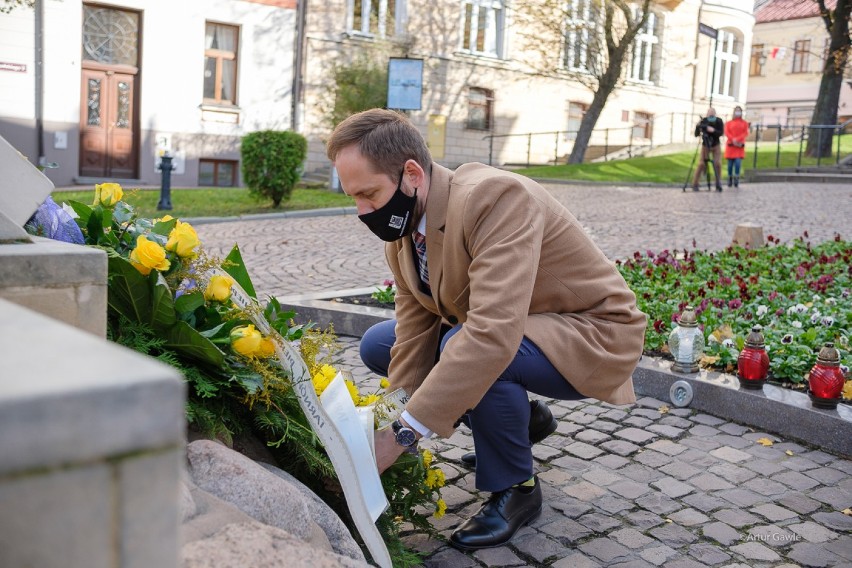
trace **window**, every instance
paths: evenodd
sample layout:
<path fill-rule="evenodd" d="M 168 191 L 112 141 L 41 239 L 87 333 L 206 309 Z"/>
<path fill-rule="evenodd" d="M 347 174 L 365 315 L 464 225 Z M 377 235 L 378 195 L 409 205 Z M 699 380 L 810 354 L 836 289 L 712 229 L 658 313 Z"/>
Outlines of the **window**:
<path fill-rule="evenodd" d="M 492 129 L 492 112 L 493 92 L 486 89 L 470 87 L 468 95 L 468 116 L 467 127 L 471 129 L 488 130 Z"/>
<path fill-rule="evenodd" d="M 662 18 L 650 11 L 646 23 L 637 35 L 633 46 L 632 61 L 630 69 L 630 78 L 637 81 L 659 84 L 659 80 L 661 57 L 661 46 L 660 37 L 662 33 Z"/>
<path fill-rule="evenodd" d="M 588 107 L 585 103 L 572 102 L 568 102 L 568 115 L 566 139 L 571 140 L 575 140 L 583 118 Z"/>
<path fill-rule="evenodd" d="M 595 67 L 596 60 L 595 55 L 602 47 L 599 40 L 598 11 L 597 7 L 598 3 L 594 0 L 575 0 L 567 7 L 567 13 L 563 65 L 566 69 L 574 71 L 592 71 Z"/>
<path fill-rule="evenodd" d="M 715 95 L 731 97 L 735 98 L 737 93 L 741 42 L 733 31 L 722 29 L 718 31 L 716 58 L 716 73 L 712 88 Z"/>
<path fill-rule="evenodd" d="M 205 46 L 204 91 L 204 101 L 216 104 L 236 105 L 236 99 L 238 27 L 208 22 L 206 25 Z"/>
<path fill-rule="evenodd" d="M 764 45 L 762 44 L 753 44 L 750 63 L 750 70 L 749 72 L 750 76 L 763 76 L 763 66 L 765 63 L 765 57 L 763 53 Z"/>
<path fill-rule="evenodd" d="M 793 62 L 792 69 L 792 73 L 804 73 L 808 72 L 809 55 L 810 47 L 810 40 L 796 40 L 794 46 Z"/>
<path fill-rule="evenodd" d="M 401 27 L 405 11 L 404 0 L 348 0 L 348 27 L 353 33 L 372 37 L 385 38 L 396 36 L 402 33 Z"/>
<path fill-rule="evenodd" d="M 496 57 L 504 57 L 503 50 L 504 20 L 505 14 L 502 0 L 462 0 L 462 41 L 461 50 L 475 54 Z"/>
<path fill-rule="evenodd" d="M 232 187 L 236 185 L 237 161 L 229 160 L 201 159 L 199 165 L 198 186 L 220 187 Z"/>
<path fill-rule="evenodd" d="M 645 138 L 650 139 L 652 131 L 652 122 L 653 118 L 650 113 L 636 111 L 634 114 L 634 123 L 632 131 L 632 136 L 635 138 Z"/>

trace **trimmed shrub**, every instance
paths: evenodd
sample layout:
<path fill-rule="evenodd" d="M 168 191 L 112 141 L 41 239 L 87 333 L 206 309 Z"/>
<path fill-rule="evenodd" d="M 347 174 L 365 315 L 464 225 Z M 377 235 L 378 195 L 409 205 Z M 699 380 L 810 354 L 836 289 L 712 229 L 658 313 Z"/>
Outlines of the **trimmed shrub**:
<path fill-rule="evenodd" d="M 265 130 L 248 134 L 242 138 L 241 149 L 243 179 L 252 194 L 259 199 L 268 198 L 272 200 L 275 208 L 279 207 L 282 200 L 288 200 L 295 185 L 299 181 L 307 151 L 307 142 L 304 136 L 292 131 L 281 131 Z"/>

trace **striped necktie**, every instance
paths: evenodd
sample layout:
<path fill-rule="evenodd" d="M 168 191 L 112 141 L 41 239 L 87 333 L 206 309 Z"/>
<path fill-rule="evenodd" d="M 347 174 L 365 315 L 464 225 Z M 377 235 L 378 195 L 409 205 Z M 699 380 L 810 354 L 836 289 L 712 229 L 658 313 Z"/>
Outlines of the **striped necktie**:
<path fill-rule="evenodd" d="M 426 240 L 424 235 L 417 231 L 413 231 L 412 237 L 417 255 L 419 276 L 421 280 L 427 289 L 430 290 L 429 277 L 426 252 Z"/>

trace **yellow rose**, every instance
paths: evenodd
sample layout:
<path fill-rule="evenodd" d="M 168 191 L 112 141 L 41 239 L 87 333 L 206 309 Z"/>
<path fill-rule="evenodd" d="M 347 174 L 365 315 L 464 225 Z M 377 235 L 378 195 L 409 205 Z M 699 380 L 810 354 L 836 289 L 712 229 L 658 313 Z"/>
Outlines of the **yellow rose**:
<path fill-rule="evenodd" d="M 230 333 L 231 346 L 233 350 L 243 356 L 250 358 L 257 356 L 263 337 L 253 324 L 245 326 L 235 327 Z"/>
<path fill-rule="evenodd" d="M 97 205 L 99 204 L 105 207 L 112 207 L 123 198 L 123 191 L 119 183 L 104 183 L 95 185 L 95 193 L 96 193 L 93 205 Z"/>
<path fill-rule="evenodd" d="M 268 358 L 274 356 L 276 353 L 275 349 L 275 345 L 271 338 L 265 336 L 261 341 L 260 345 L 257 351 L 257 356 L 261 358 Z"/>
<path fill-rule="evenodd" d="M 210 279 L 204 291 L 204 299 L 210 301 L 225 302 L 230 298 L 233 281 L 229 276 L 221 275 L 213 275 Z"/>
<path fill-rule="evenodd" d="M 160 218 L 154 219 L 154 223 L 165 222 L 171 221 L 173 218 L 172 216 L 168 214 Z"/>
<path fill-rule="evenodd" d="M 184 223 L 178 220 L 175 226 L 170 233 L 166 246 L 166 250 L 174 252 L 181 258 L 194 258 L 197 254 L 195 250 L 200 244 L 200 241 L 194 228 L 188 223 Z"/>
<path fill-rule="evenodd" d="M 144 235 L 137 236 L 137 243 L 135 248 L 130 254 L 130 262 L 138 271 L 144 275 L 148 275 L 152 270 L 163 271 L 169 270 L 170 262 L 166 257 L 166 252 L 159 244 L 153 241 L 149 241 Z"/>

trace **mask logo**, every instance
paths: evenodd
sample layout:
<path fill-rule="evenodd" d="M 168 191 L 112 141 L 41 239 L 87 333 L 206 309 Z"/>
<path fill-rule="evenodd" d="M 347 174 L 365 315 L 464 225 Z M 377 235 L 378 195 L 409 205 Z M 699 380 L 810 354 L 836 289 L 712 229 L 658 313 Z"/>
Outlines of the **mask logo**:
<path fill-rule="evenodd" d="M 400 229 L 403 225 L 405 218 L 400 216 L 395 215 L 391 215 L 390 220 L 388 226 L 394 229 Z"/>
<path fill-rule="evenodd" d="M 411 197 L 407 195 L 400 189 L 404 172 L 400 172 L 400 179 L 395 192 L 388 203 L 380 208 L 369 213 L 359 215 L 359 219 L 366 224 L 369 229 L 381 239 L 388 242 L 394 241 L 411 234 L 414 228 L 412 221 L 417 204 L 417 187 Z"/>

